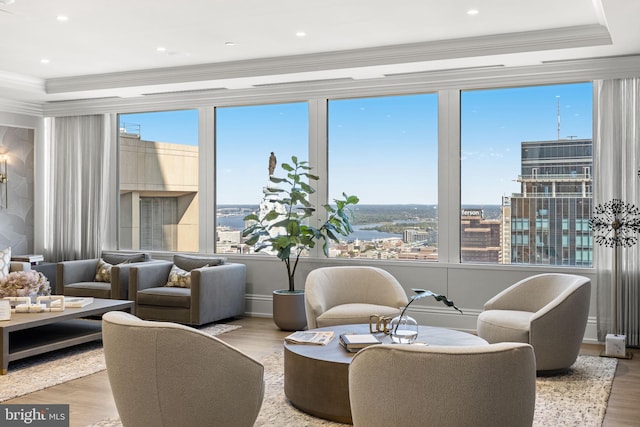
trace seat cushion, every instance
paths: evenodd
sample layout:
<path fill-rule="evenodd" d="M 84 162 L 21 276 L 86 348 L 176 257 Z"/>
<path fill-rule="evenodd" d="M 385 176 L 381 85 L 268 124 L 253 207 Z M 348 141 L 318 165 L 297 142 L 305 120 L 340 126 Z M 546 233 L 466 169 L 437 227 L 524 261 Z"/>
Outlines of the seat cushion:
<path fill-rule="evenodd" d="M 529 343 L 529 338 L 530 320 L 534 313 L 526 311 L 504 310 L 488 310 L 481 313 L 478 318 L 477 325 L 477 332 L 480 337 L 486 340 L 490 343 L 507 342 L 514 342 Z"/>
<path fill-rule="evenodd" d="M 184 308 L 190 308 L 191 298 L 191 291 L 189 288 L 169 287 L 163 287 L 149 288 L 137 292 L 137 304 L 143 305 Z"/>
<path fill-rule="evenodd" d="M 323 327 L 347 324 L 368 324 L 370 320 L 371 315 L 394 317 L 399 315 L 399 309 L 394 307 L 370 304 L 356 303 L 350 303 L 333 307 L 323 313 L 316 319 L 317 327 Z"/>
<path fill-rule="evenodd" d="M 107 299 L 111 298 L 111 284 L 104 282 L 76 282 L 78 283 L 69 284 L 64 286 L 64 295 L 71 296 L 79 296 L 101 298 Z"/>

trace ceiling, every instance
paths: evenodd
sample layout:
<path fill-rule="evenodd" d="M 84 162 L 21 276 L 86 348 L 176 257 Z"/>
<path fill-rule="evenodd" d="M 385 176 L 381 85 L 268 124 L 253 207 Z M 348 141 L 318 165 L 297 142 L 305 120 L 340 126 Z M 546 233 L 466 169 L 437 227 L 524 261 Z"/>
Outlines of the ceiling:
<path fill-rule="evenodd" d="M 640 27 L 636 22 L 640 12 L 640 0 L 401 0 L 394 2 L 375 0 L 138 0 L 0 0 L 0 98 L 40 102 L 106 97 L 133 97 L 171 91 L 250 88 L 255 86 L 332 79 L 362 79 L 381 78 L 387 75 L 437 70 L 534 65 L 552 61 L 640 54 Z M 479 12 L 474 15 L 467 14 L 471 8 Z"/>

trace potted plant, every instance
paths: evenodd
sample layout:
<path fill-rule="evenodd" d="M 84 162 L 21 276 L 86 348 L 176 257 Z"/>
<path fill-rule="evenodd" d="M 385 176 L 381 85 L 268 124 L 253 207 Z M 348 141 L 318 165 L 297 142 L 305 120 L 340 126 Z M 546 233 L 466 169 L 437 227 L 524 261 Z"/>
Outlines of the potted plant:
<path fill-rule="evenodd" d="M 301 255 L 316 246 L 317 242 L 321 241 L 324 254 L 328 257 L 329 241 L 339 242 L 338 236 L 346 236 L 353 231 L 350 223 L 349 206 L 357 204 L 360 200 L 355 196 L 348 196 L 343 192 L 343 199 L 334 199 L 335 206 L 323 205 L 328 217 L 321 226 L 315 227 L 308 222 L 316 210 L 308 198 L 316 191 L 308 182 L 317 181 L 319 177 L 310 173 L 311 169 L 307 161 L 299 161 L 296 156 L 292 156 L 291 163 L 282 163 L 281 167 L 286 173 L 286 177 L 280 178 L 272 175 L 275 162 L 270 158 L 270 185 L 264 189 L 265 196 L 261 204 L 260 212 L 247 215 L 243 221 L 251 223 L 243 231 L 246 245 L 254 246 L 256 252 L 270 249 L 284 264 L 287 272 L 288 289 L 274 291 L 273 316 L 277 326 L 285 330 L 302 330 L 306 325 L 306 316 L 304 310 L 304 293 L 295 289 L 295 274 Z"/>

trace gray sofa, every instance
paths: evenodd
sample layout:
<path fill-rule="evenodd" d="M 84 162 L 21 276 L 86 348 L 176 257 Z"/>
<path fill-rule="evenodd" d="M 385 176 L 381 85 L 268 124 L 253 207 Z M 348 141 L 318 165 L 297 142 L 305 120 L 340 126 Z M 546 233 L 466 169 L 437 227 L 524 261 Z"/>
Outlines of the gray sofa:
<path fill-rule="evenodd" d="M 192 325 L 200 325 L 227 318 L 244 315 L 245 309 L 246 265 L 225 262 L 220 257 L 206 256 L 174 255 L 174 263 L 167 261 L 137 264 L 131 268 L 129 293 L 135 302 L 135 314 L 143 319 L 175 322 Z M 190 287 L 166 286 L 174 266 L 189 274 Z"/>
<path fill-rule="evenodd" d="M 61 295 L 129 300 L 129 271 L 137 263 L 152 261 L 150 254 L 143 252 L 127 252 L 103 251 L 100 258 L 81 260 L 62 261 L 57 264 L 56 271 L 56 293 Z M 96 274 L 100 259 L 111 265 L 111 282 L 97 281 Z"/>

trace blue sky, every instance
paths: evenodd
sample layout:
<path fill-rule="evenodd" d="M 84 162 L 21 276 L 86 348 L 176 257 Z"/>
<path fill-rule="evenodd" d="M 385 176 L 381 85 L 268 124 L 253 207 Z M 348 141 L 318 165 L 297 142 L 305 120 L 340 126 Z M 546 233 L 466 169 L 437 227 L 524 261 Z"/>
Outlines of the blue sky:
<path fill-rule="evenodd" d="M 343 192 L 359 195 L 362 204 L 401 204 L 414 203 L 429 204 L 437 202 L 437 94 L 339 100 L 329 102 L 329 154 L 330 198 L 337 197 Z M 576 84 L 473 91 L 463 91 L 461 121 L 462 203 L 467 204 L 500 204 L 501 196 L 520 191 L 518 183 L 512 181 L 520 174 L 520 141 L 557 139 L 558 103 L 560 99 L 561 137 L 592 138 L 592 83 Z M 274 150 L 280 163 L 295 155 L 304 160 L 308 159 L 307 103 L 217 108 L 217 184 L 219 189 L 218 200 L 220 204 L 256 204 L 262 196 L 262 187 L 268 183 L 268 154 Z M 129 114 L 121 116 L 121 122 L 140 124 L 143 140 L 197 145 L 197 110 L 156 113 Z"/>

